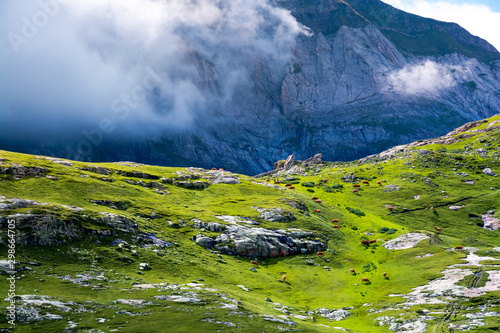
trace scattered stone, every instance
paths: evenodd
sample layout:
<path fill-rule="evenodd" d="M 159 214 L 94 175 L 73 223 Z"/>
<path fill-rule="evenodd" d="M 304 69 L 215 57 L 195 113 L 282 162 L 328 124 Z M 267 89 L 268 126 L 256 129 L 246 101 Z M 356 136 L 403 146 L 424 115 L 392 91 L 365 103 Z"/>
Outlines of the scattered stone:
<path fill-rule="evenodd" d="M 287 222 L 292 221 L 296 219 L 293 213 L 289 211 L 285 211 L 284 209 L 280 208 L 268 208 L 270 209 L 255 207 L 251 207 L 257 210 L 257 211 L 262 214 L 258 218 L 268 221 L 275 222 Z"/>
<path fill-rule="evenodd" d="M 482 228 L 492 231 L 500 230 L 500 219 L 494 217 L 492 213 L 488 213 L 488 214 L 481 215 L 482 220 L 484 224 L 484 227 Z"/>
<path fill-rule="evenodd" d="M 413 247 L 423 240 L 428 240 L 429 236 L 419 233 L 409 233 L 387 242 L 383 245 L 386 249 L 391 250 L 395 250 L 408 249 Z"/>
<path fill-rule="evenodd" d="M 347 310 L 354 309 L 352 308 L 346 308 L 334 310 L 332 310 L 325 308 L 320 308 L 315 310 L 315 313 L 321 316 L 330 320 L 331 321 L 339 321 L 347 318 L 351 315 L 350 314 Z"/>
<path fill-rule="evenodd" d="M 464 207 L 462 204 L 462 206 L 458 206 L 454 205 L 455 206 L 450 206 L 449 208 L 450 210 L 457 211 Z"/>
<path fill-rule="evenodd" d="M 495 176 L 497 176 L 495 172 L 494 172 L 489 168 L 484 168 L 486 169 L 482 170 L 483 173 L 489 176 L 497 177 Z"/>
<path fill-rule="evenodd" d="M 272 302 L 272 300 L 270 298 L 266 297 L 265 300 L 267 302 Z"/>
<path fill-rule="evenodd" d="M 387 192 L 392 192 L 399 191 L 400 189 L 400 187 L 396 185 L 392 184 L 390 185 L 388 185 L 383 188 L 384 191 Z"/>

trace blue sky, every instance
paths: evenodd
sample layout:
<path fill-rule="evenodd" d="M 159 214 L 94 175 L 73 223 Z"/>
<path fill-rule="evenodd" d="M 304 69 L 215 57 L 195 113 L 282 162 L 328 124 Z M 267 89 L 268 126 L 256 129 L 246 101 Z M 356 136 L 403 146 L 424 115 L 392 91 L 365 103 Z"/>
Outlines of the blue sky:
<path fill-rule="evenodd" d="M 500 0 L 381 0 L 399 9 L 422 16 L 436 19 L 442 21 L 453 22 L 457 23 L 474 35 L 481 37 L 500 50 Z"/>

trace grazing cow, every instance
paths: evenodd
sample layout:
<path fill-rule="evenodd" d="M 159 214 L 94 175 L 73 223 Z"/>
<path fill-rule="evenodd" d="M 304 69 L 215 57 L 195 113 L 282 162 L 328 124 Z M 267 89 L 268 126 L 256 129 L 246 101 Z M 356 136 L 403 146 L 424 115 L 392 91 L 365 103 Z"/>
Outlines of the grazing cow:
<path fill-rule="evenodd" d="M 275 181 L 274 184 L 281 184 L 281 182 L 279 181 Z"/>
<path fill-rule="evenodd" d="M 350 268 L 350 273 L 352 274 L 356 274 L 354 269 L 352 268 Z"/>
<path fill-rule="evenodd" d="M 456 249 L 454 250 L 463 250 L 463 246 L 458 246 L 454 248 Z"/>
<path fill-rule="evenodd" d="M 359 190 L 355 189 L 352 191 L 352 192 L 356 194 L 359 193 Z"/>
<path fill-rule="evenodd" d="M 224 171 L 224 169 L 222 168 L 220 168 L 219 171 Z"/>
<path fill-rule="evenodd" d="M 389 205 L 388 210 L 392 212 L 393 210 L 394 212 L 394 207 L 390 206 Z"/>
<path fill-rule="evenodd" d="M 294 186 L 290 186 L 289 189 L 291 190 L 295 190 L 295 187 Z"/>
<path fill-rule="evenodd" d="M 369 243 L 371 244 L 376 243 L 376 240 L 370 240 Z"/>
<path fill-rule="evenodd" d="M 331 223 L 332 222 L 333 223 L 337 223 L 340 221 L 337 219 L 332 219 Z"/>
<path fill-rule="evenodd" d="M 314 201 L 317 203 L 320 204 L 322 203 L 322 200 L 318 199 Z"/>
<path fill-rule="evenodd" d="M 431 212 L 432 211 L 435 211 L 435 208 L 434 207 L 430 207 Z"/>
<path fill-rule="evenodd" d="M 370 185 L 368 181 L 363 181 L 362 184 L 369 185 Z"/>
<path fill-rule="evenodd" d="M 317 252 L 317 255 L 320 257 L 322 257 L 326 254 L 323 252 Z"/>
<path fill-rule="evenodd" d="M 321 213 L 321 210 L 317 209 L 314 211 L 317 213 Z"/>
<path fill-rule="evenodd" d="M 438 227 L 435 227 L 435 231 L 436 229 L 439 233 L 440 231 L 441 233 L 442 229 Z"/>
<path fill-rule="evenodd" d="M 212 168 L 212 171 L 216 171 L 218 169 L 216 168 Z"/>
<path fill-rule="evenodd" d="M 259 265 L 257 261 L 252 260 L 250 263 L 258 267 Z"/>
<path fill-rule="evenodd" d="M 368 246 L 370 243 L 370 241 L 364 240 L 363 241 L 362 239 L 361 244 L 364 245 Z"/>
<path fill-rule="evenodd" d="M 362 278 L 362 283 L 366 283 L 364 282 L 370 283 L 370 280 L 367 278 Z"/>
<path fill-rule="evenodd" d="M 312 200 L 318 200 L 320 198 L 316 197 L 313 197 Z"/>
<path fill-rule="evenodd" d="M 338 225 L 334 225 L 333 228 L 338 229 L 340 229 L 340 226 Z"/>
<path fill-rule="evenodd" d="M 385 271 L 383 274 L 384 279 L 385 278 L 387 277 L 387 273 Z"/>
<path fill-rule="evenodd" d="M 324 184 L 325 183 L 328 182 L 328 179 L 323 179 Z"/>
<path fill-rule="evenodd" d="M 356 188 L 358 188 L 362 186 L 360 184 L 356 184 L 354 185 L 352 186 Z"/>
<path fill-rule="evenodd" d="M 286 256 L 286 252 L 285 251 L 281 251 L 278 256 L 281 257 L 282 257 Z"/>
<path fill-rule="evenodd" d="M 282 278 L 282 282 L 285 282 L 286 278 L 286 275 L 283 275 Z"/>
<path fill-rule="evenodd" d="M 378 186 L 379 185 L 382 185 L 381 181 L 377 181 Z"/>
<path fill-rule="evenodd" d="M 266 182 L 270 182 L 271 180 L 270 179 L 266 179 Z"/>

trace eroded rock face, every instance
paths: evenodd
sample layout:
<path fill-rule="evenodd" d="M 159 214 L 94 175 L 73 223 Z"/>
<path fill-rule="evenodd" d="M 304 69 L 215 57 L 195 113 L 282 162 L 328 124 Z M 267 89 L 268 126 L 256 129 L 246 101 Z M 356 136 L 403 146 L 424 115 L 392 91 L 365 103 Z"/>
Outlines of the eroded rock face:
<path fill-rule="evenodd" d="M 247 257 L 262 257 L 267 258 L 280 256 L 280 253 L 287 255 L 310 253 L 320 251 L 326 249 L 326 241 L 317 239 L 313 233 L 303 231 L 299 229 L 280 230 L 274 231 L 268 229 L 235 225 L 229 225 L 223 234 L 214 239 L 203 235 L 196 236 L 194 240 L 200 245 L 208 248 L 212 247 L 228 255 L 235 255 Z"/>
<path fill-rule="evenodd" d="M 491 231 L 500 230 L 500 219 L 494 217 L 493 215 L 489 214 L 483 214 L 485 215 L 481 215 L 483 223 L 484 223 L 484 229 L 490 230 Z"/>
<path fill-rule="evenodd" d="M 11 175 L 16 179 L 20 179 L 27 176 L 38 177 L 43 175 L 49 171 L 48 169 L 41 167 L 26 167 L 19 164 L 14 163 L 10 166 L 6 167 L 0 167 L 0 174 L 6 174 Z"/>
<path fill-rule="evenodd" d="M 126 232 L 128 233 L 138 231 L 138 227 L 136 223 L 130 219 L 126 217 L 120 215 L 109 213 L 103 212 L 102 215 L 102 222 L 115 229 L 119 231 Z"/>
<path fill-rule="evenodd" d="M 257 209 L 259 213 L 260 213 L 259 218 L 267 221 L 276 222 L 289 222 L 295 220 L 296 218 L 292 212 L 284 210 L 285 209 L 279 208 L 265 208 L 253 207 L 251 208 Z"/>
<path fill-rule="evenodd" d="M 428 240 L 429 236 L 419 233 L 409 233 L 404 235 L 403 235 L 385 243 L 383 246 L 387 249 L 391 250 L 395 250 L 408 249 L 413 247 L 423 240 Z"/>

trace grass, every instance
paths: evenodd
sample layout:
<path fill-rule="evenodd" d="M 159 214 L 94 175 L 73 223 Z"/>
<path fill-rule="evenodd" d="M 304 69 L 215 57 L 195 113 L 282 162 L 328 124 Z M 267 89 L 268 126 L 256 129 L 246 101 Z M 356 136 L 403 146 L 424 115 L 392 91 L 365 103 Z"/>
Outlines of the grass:
<path fill-rule="evenodd" d="M 481 215 L 500 206 L 500 178 L 485 175 L 482 170 L 488 167 L 500 174 L 498 157 L 499 131 L 477 132 L 471 137 L 445 146 L 436 144 L 417 147 L 388 159 L 364 162 L 326 163 L 321 169 L 309 168 L 299 175 L 270 177 L 281 182 L 281 189 L 264 186 L 265 180 L 239 175 L 240 184 L 209 184 L 207 188 L 198 190 L 176 186 L 172 183 L 186 174 L 186 169 L 139 165 L 135 166 L 110 163 L 97 164 L 112 171 L 108 176 L 84 170 L 88 163 L 74 162 L 73 166 L 65 166 L 40 157 L 0 151 L 0 170 L 13 164 L 44 167 L 55 180 L 44 177 L 25 177 L 18 180 L 0 171 L 0 194 L 8 198 L 21 198 L 39 201 L 49 205 L 12 209 L 0 212 L 1 216 L 24 213 L 51 215 L 94 231 L 113 229 L 94 220 L 103 212 L 119 214 L 134 220 L 142 231 L 153 233 L 174 245 L 165 249 L 148 247 L 126 234 L 103 237 L 85 233 L 81 239 L 60 245 L 46 246 L 18 246 L 17 257 L 25 269 L 18 281 L 17 295 L 42 295 L 66 302 L 73 302 L 72 311 L 66 312 L 56 306 L 42 305 L 39 311 L 63 316 L 63 320 L 44 320 L 18 324 L 15 332 L 34 331 L 47 332 L 62 331 L 73 322 L 79 329 L 92 330 L 138 332 L 184 331 L 271 332 L 286 329 L 295 329 L 310 332 L 330 332 L 335 325 L 348 328 L 355 332 L 387 332 L 387 326 L 379 326 L 375 319 L 383 315 L 393 315 L 414 318 L 415 310 L 434 309 L 431 305 L 415 306 L 411 312 L 398 310 L 377 314 L 379 310 L 392 307 L 401 302 L 401 297 L 389 297 L 390 294 L 407 294 L 414 288 L 440 277 L 447 266 L 463 262 L 466 252 L 445 250 L 459 246 L 479 247 L 477 254 L 498 258 L 500 254 L 491 248 L 500 246 L 498 231 L 489 231 L 477 225 Z M 215 253 L 197 245 L 190 239 L 202 231 L 192 227 L 192 219 L 222 223 L 218 215 L 245 217 L 260 222 L 260 227 L 271 229 L 300 228 L 328 238 L 328 249 L 322 259 L 313 253 L 278 258 L 255 258 L 261 264 L 255 273 L 251 271 L 250 259 Z M 387 250 L 381 244 L 409 232 L 422 232 L 438 240 L 439 245 L 425 241 L 408 250 Z M 258 211 L 253 207 L 267 208 L 278 207 L 293 212 L 297 219 L 286 224 L 260 220 Z M 333 323 L 311 311 L 320 308 L 336 309 L 351 307 L 348 319 Z M 152 175 L 170 194 L 160 195 L 152 188 L 134 184 L 141 180 L 147 184 L 151 179 L 138 178 L 134 171 Z M 194 295 L 202 300 L 203 304 L 181 303 L 155 298 L 160 295 Z M 357 195 L 350 190 L 353 184 L 344 182 L 341 177 L 353 172 L 359 180 L 369 180 L 371 185 L 362 185 Z M 307 317 L 286 317 L 296 325 L 266 320 L 264 314 L 281 321 L 284 314 L 275 303 L 292 308 L 289 312 Z M 127 209 L 121 210 L 94 204 L 91 200 L 122 201 Z M 134 283 L 165 283 L 173 288 L 132 289 Z M 70 281 L 82 274 L 106 277 L 88 280 L 88 287 Z M 143 299 L 147 304 L 140 307 L 119 303 L 119 299 Z M 305 204 L 309 215 L 289 205 L 290 201 Z M 110 243 L 118 237 L 129 244 L 121 249 Z M 475 129 L 487 129 L 489 123 L 500 119 L 497 115 Z M 491 153 L 487 156 L 479 155 L 476 150 L 486 146 Z M 497 318 L 491 318 L 479 331 L 495 325 Z M 285 183 L 292 183 L 306 186 L 296 186 L 296 190 L 285 190 Z M 7 248 L 0 244 L 0 259 L 6 259 Z M 152 270 L 141 271 L 138 265 L 147 261 Z M 81 213 L 72 211 L 61 205 L 82 207 Z M 0 279 L 0 294 L 5 294 L 6 280 Z M 373 245 L 361 246 L 361 240 L 377 240 Z M 384 191 L 387 185 L 397 185 L 399 191 Z M 4 318 L 0 317 L 0 328 L 10 327 Z M 194 281 L 204 285 L 198 288 L 185 285 Z M 0 308 L 8 306 L 4 297 L 0 297 Z M 0 237 L 5 241 L 6 228 L 2 227 Z M 456 211 L 448 209 L 452 205 L 464 206 Z M 320 197 L 322 204 L 311 200 L 313 196 Z M 424 156 L 418 152 L 424 149 L 432 152 Z M 369 278 L 371 284 L 363 284 L 361 278 Z M 488 275 L 484 274 L 479 283 L 485 283 Z M 203 231 L 204 235 L 217 236 L 213 232 Z M 236 310 L 222 304 L 236 304 Z M 188 181 L 211 182 L 202 178 Z M 475 184 L 466 184 L 463 180 L 473 180 Z M 175 289 L 175 283 L 187 289 Z M 203 176 L 209 171 L 197 170 Z M 284 274 L 287 282 L 279 282 Z M 150 218 L 153 211 L 159 218 Z M 169 221 L 178 225 L 169 228 Z"/>

